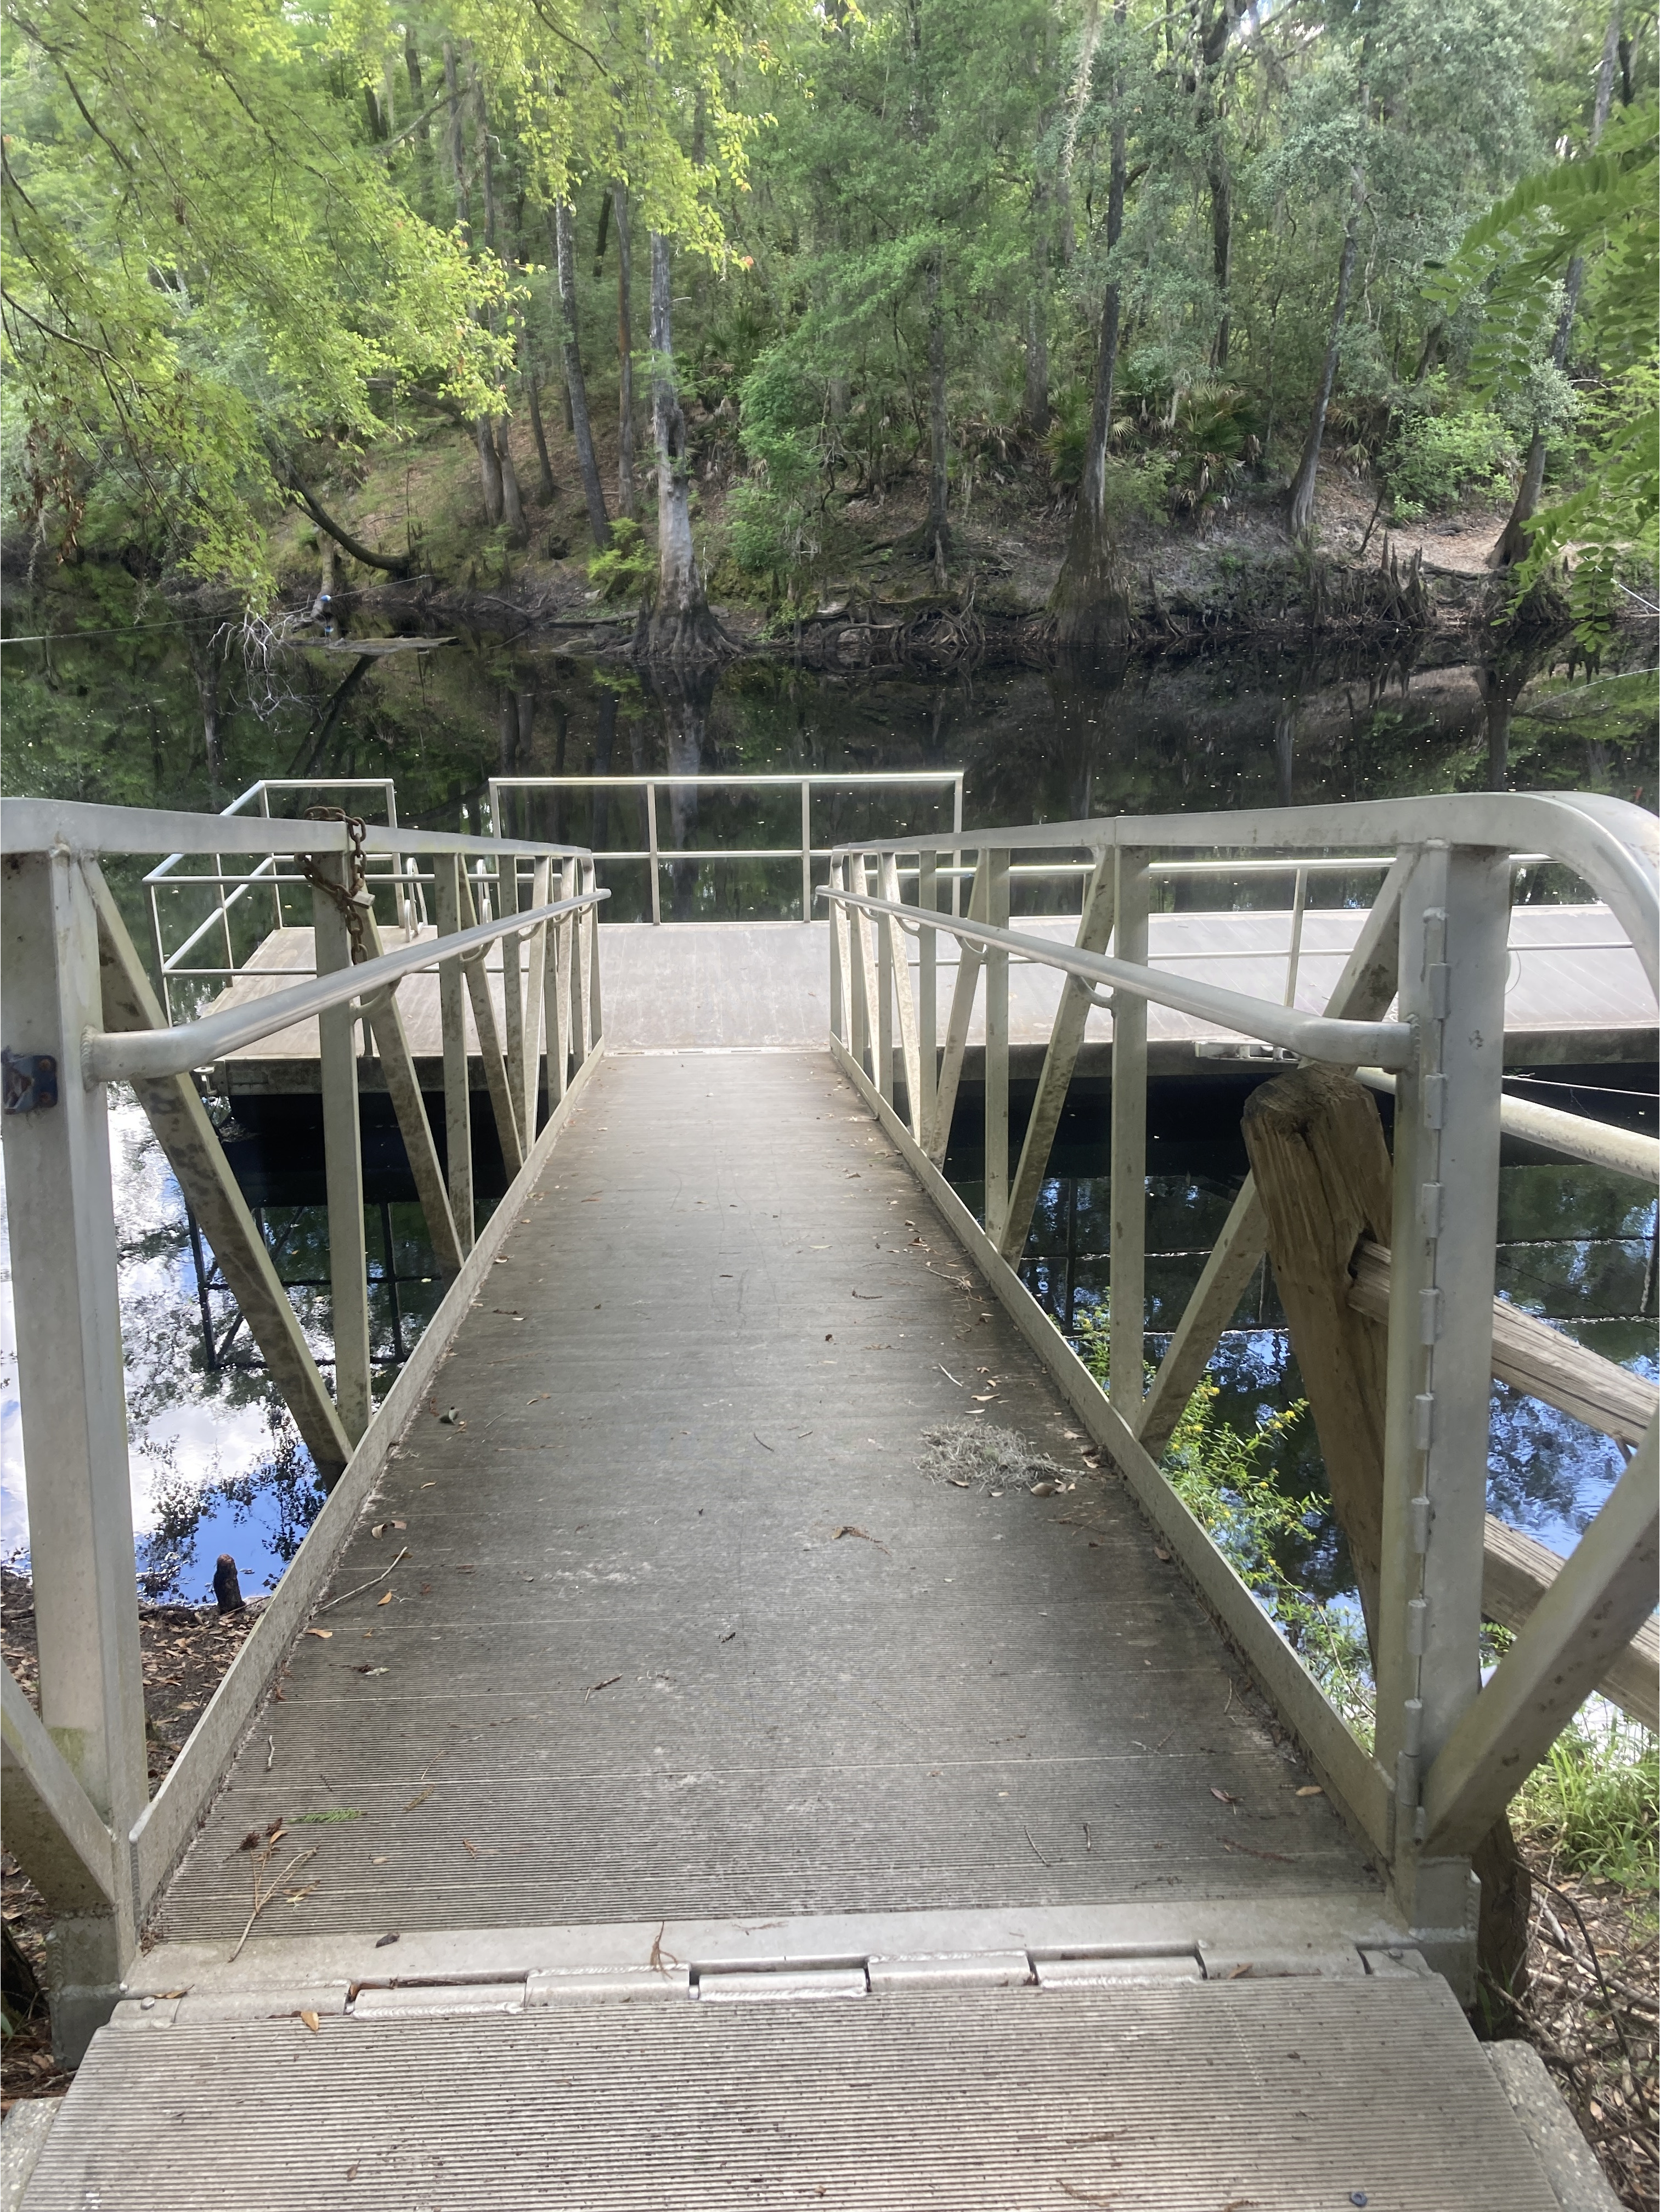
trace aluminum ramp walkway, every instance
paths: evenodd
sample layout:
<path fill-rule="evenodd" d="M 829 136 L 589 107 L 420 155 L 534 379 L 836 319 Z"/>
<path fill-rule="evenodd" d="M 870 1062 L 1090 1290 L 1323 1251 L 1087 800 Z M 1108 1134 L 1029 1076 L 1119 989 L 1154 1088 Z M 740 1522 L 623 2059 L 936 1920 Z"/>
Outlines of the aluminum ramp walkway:
<path fill-rule="evenodd" d="M 1559 2202 L 1448 1988 L 1404 1948 L 1371 1870 L 1116 1480 L 1093 1468 L 1062 1401 L 844 1080 L 822 1054 L 684 1054 L 605 1059 L 544 1171 L 160 1910 L 161 1936 L 88 2055 L 25 2194 L 26 2212 L 367 2204 L 421 2212 L 479 2206 L 1089 2206 L 1302 2212 L 1335 2206 L 1548 2212 Z M 959 1490 L 921 1471 L 922 1431 L 961 1417 L 1017 1429 L 1073 1474 L 1049 1497 Z M 282 1821 L 299 1865 L 250 1927 L 252 1833 Z"/>

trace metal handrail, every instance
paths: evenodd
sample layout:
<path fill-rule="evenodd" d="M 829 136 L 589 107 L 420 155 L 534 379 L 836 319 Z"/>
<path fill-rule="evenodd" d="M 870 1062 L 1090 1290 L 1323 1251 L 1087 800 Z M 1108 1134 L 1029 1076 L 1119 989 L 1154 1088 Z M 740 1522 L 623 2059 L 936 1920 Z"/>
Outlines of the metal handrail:
<path fill-rule="evenodd" d="M 831 859 L 829 1006 L 831 1054 L 882 1122 L 1090 1431 L 1127 1479 L 1383 1869 L 1415 1933 L 1467 1992 L 1474 1986 L 1468 1855 L 1652 1607 L 1660 1415 L 1633 1414 L 1629 1376 L 1584 1350 L 1566 1364 L 1548 1329 L 1529 1339 L 1493 1300 L 1500 1138 L 1508 1132 L 1654 1182 L 1660 1144 L 1505 1097 L 1503 1060 L 1513 872 L 1522 859 L 1565 866 L 1606 905 L 1617 927 L 1593 933 L 1610 952 L 1620 927 L 1653 985 L 1660 962 L 1660 823 L 1639 808 L 1593 795 L 1455 794 L 1253 815 L 1105 819 L 844 844 Z M 1377 1684 L 1375 1738 L 1363 1745 L 1162 1474 L 1159 1460 L 1272 1234 L 1290 1308 L 1300 1301 L 1298 1350 L 1317 1370 L 1333 1452 L 1351 1445 L 1365 1469 L 1364 1504 L 1383 1516 L 1377 1583 L 1366 1599 Z M 1291 1147 L 1253 1147 L 1265 1184 L 1247 1178 L 1146 1388 L 1147 1001 L 1346 1070 L 1395 1094 L 1387 1281 L 1362 1291 L 1312 1224 L 1297 1252 L 1298 1206 L 1316 1224 L 1348 1170 L 1312 1145 L 1301 1195 Z M 1322 1015 L 1213 988 L 1152 960 L 1148 881 L 1172 848 L 1207 873 L 1286 869 L 1298 884 L 1288 960 L 1298 959 L 1306 883 L 1393 842 L 1398 848 Z M 1496 1373 L 1631 1444 L 1637 1453 L 1572 1555 L 1537 1586 L 1513 1648 L 1479 1691 L 1475 1656 L 1484 1602 L 1491 1376 Z M 1110 1391 L 1096 1384 L 1020 1280 L 1018 1267 L 1093 1006 L 1111 1006 Z M 1013 857 L 1067 849 L 1095 854 L 1075 945 L 1006 925 Z M 1059 970 L 1064 981 L 1018 1158 L 1010 1140 L 1010 964 L 1015 958 Z M 983 978 L 984 1218 L 971 1212 L 942 1173 Z M 1321 1334 L 1327 1299 L 1387 1323 L 1381 1401 L 1368 1403 L 1360 1352 Z M 970 916 L 942 913 L 944 860 L 975 860 Z M 940 938 L 960 947 L 941 1036 Z M 915 870 L 901 896 L 901 860 Z"/>
<path fill-rule="evenodd" d="M 372 1012 L 368 1001 L 404 977 L 482 951 L 504 937 L 528 937 L 538 925 L 596 907 L 611 895 L 603 889 L 522 911 L 439 939 L 425 939 L 217 1014 L 159 1030 L 88 1031 L 82 1042 L 82 1078 L 88 1084 L 180 1075 L 340 1005 L 351 1004 L 356 1011 Z"/>
<path fill-rule="evenodd" d="M 513 791 L 604 789 L 635 789 L 646 792 L 648 842 L 646 849 L 595 848 L 595 859 L 648 863 L 652 925 L 662 922 L 660 871 L 664 865 L 684 862 L 798 860 L 800 865 L 802 921 L 811 921 L 813 900 L 812 862 L 829 858 L 836 848 L 813 845 L 812 836 L 812 795 L 818 788 L 909 787 L 952 791 L 953 835 L 962 832 L 965 769 L 907 769 L 885 771 L 849 771 L 639 773 L 490 778 L 488 787 L 492 823 L 499 825 L 502 813 L 501 794 Z M 784 848 L 739 848 L 697 851 L 661 846 L 657 817 L 657 791 L 703 786 L 728 788 L 798 788 L 800 793 L 801 837 L 794 846 Z"/>
<path fill-rule="evenodd" d="M 1310 1014 L 1182 977 L 1161 976 L 1147 967 L 1061 945 L 1021 933 L 921 910 L 915 906 L 870 898 L 825 885 L 818 893 L 832 903 L 874 915 L 893 915 L 911 933 L 919 926 L 943 930 L 959 940 L 1022 956 L 1034 964 L 1048 966 L 1096 983 L 1113 984 L 1143 999 L 1198 1017 L 1215 1019 L 1229 1029 L 1313 1060 L 1350 1067 L 1366 1059 L 1383 1069 L 1408 1066 L 1415 1048 L 1415 1034 L 1408 1023 L 1349 1021 Z"/>
<path fill-rule="evenodd" d="M 1119 816 L 962 834 L 850 842 L 837 848 L 832 860 L 866 854 L 1025 851 L 1072 846 L 1102 854 L 1110 849 L 1324 854 L 1347 842 L 1400 848 L 1452 847 L 1541 854 L 1575 871 L 1625 927 L 1653 988 L 1660 988 L 1660 818 L 1630 802 L 1590 793 L 1500 793 L 1438 794 L 1432 799 L 1386 799 L 1244 813 L 1149 817 Z"/>

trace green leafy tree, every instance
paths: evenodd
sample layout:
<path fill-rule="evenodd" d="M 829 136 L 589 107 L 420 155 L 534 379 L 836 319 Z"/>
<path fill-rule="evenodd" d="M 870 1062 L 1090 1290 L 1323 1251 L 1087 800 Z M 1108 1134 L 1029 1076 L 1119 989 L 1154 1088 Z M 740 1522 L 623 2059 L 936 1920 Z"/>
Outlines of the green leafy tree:
<path fill-rule="evenodd" d="M 1526 389 L 1561 321 L 1565 277 L 1576 261 L 1583 270 L 1582 316 L 1586 340 L 1601 368 L 1599 387 L 1583 420 L 1587 439 L 1584 481 L 1542 509 L 1527 527 L 1527 553 L 1514 571 L 1514 598 L 1520 599 L 1572 549 L 1571 600 L 1581 638 L 1592 644 L 1608 635 L 1629 566 L 1651 576 L 1660 557 L 1660 345 L 1657 345 L 1654 305 L 1660 282 L 1660 216 L 1657 216 L 1660 141 L 1655 104 L 1632 106 L 1610 124 L 1595 155 L 1566 160 L 1524 180 L 1468 229 L 1454 258 L 1431 280 L 1430 297 L 1449 310 L 1471 296 L 1482 302 L 1483 321 L 1470 379 L 1477 393 L 1501 395 Z"/>
<path fill-rule="evenodd" d="M 229 583 L 258 600 L 271 589 L 267 536 L 293 449 L 324 431 L 350 442 L 380 433 L 374 386 L 417 376 L 474 411 L 485 405 L 497 357 L 478 315 L 501 292 L 500 273 L 412 212 L 361 131 L 356 67 L 335 26 L 258 0 L 192 0 L 160 15 L 125 0 L 10 0 L 4 9 L 3 366 L 24 457 L 17 473 L 25 505 L 38 520 L 56 510 L 62 546 L 72 552 L 94 479 L 113 477 L 129 502 L 160 523 L 167 558 L 186 574 Z"/>

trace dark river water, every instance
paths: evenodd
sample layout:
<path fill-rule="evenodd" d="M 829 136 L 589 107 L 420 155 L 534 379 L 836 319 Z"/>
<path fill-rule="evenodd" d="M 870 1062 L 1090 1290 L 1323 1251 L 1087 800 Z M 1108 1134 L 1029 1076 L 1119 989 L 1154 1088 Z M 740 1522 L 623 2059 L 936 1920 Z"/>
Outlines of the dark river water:
<path fill-rule="evenodd" d="M 487 829 L 489 779 L 515 775 L 964 770 L 967 826 L 1123 812 L 1178 812 L 1491 787 L 1595 789 L 1654 805 L 1656 676 L 1638 646 L 1590 670 L 1547 649 L 1481 661 L 1444 647 L 1409 659 L 1241 649 L 1109 672 L 981 670 L 937 682 L 903 673 L 844 681 L 775 661 L 743 661 L 710 684 L 645 686 L 633 670 L 581 664 L 544 639 L 466 637 L 360 671 L 353 657 L 291 651 L 252 665 L 203 625 L 15 645 L 5 652 L 3 789 L 138 805 L 218 806 L 262 775 L 392 777 L 401 823 Z M 116 1095 L 114 1145 L 140 1573 L 151 1594 L 203 1598 L 218 1552 L 233 1552 L 250 1593 L 275 1582 L 320 1502 L 309 1465 L 222 1291 L 206 1285 L 179 1192 L 135 1103 Z M 1588 1168 L 1515 1158 L 1502 1170 L 1501 1291 L 1608 1356 L 1655 1375 L 1657 1208 L 1636 1185 Z M 1152 1115 L 1147 1281 L 1152 1353 L 1172 1324 L 1245 1169 L 1234 1097 Z M 1617 1448 L 1549 1410 L 1495 1385 L 1492 1509 L 1560 1549 L 1569 1547 L 1620 1467 Z M 1107 1288 L 1105 1103 L 1068 1115 L 1028 1243 L 1026 1279 L 1069 1332 L 1083 1329 Z M 398 1173 L 369 1174 L 371 1296 L 383 1388 L 440 1297 L 420 1217 Z M 1244 1430 L 1298 1393 L 1271 1277 L 1262 1273 L 1213 1368 L 1225 1418 Z M 743 860 L 666 866 L 660 878 L 665 916 L 765 918 L 800 914 L 799 866 Z M 663 847 L 792 844 L 800 833 L 799 793 L 743 798 L 660 794 Z M 263 1222 L 320 1354 L 326 1354 L 326 1220 L 319 1204 L 265 1205 Z M 516 800 L 503 828 L 612 848 L 647 842 L 637 795 Z M 949 798 L 904 791 L 827 793 L 814 804 L 816 842 L 945 826 Z M 1538 1073 L 1578 1086 L 1527 1095 L 1652 1128 L 1657 1073 L 1653 1066 Z M 8 1280 L 0 1382 L 5 1552 L 27 1547 Z M 1323 1487 L 1311 1422 L 1303 1421 L 1281 1444 L 1276 1479 L 1290 1495 Z M 1329 1530 L 1314 1533 L 1298 1571 L 1317 1596 L 1342 1591 L 1347 1569 Z M 605 872 L 615 920 L 648 912 L 647 867 L 623 861 Z M 971 1111 L 960 1117 L 948 1170 L 972 1204 L 982 1171 Z M 136 866 L 110 871 L 143 945 L 150 936 Z M 1538 870 L 1517 887 L 1530 900 L 1573 896 L 1572 884 Z M 7 617 L 13 635 L 46 628 L 38 609 Z M 204 699 L 216 707 L 219 741 L 209 757 Z M 1055 891 L 1027 893 L 1025 911 L 1057 902 Z M 1365 894 L 1329 879 L 1330 900 Z"/>

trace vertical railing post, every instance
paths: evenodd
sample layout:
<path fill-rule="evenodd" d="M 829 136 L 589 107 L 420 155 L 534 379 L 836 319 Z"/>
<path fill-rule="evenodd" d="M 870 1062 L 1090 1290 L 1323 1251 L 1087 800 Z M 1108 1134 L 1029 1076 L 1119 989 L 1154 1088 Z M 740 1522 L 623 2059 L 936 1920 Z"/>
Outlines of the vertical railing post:
<path fill-rule="evenodd" d="M 569 972 L 570 917 L 562 916 L 550 925 L 553 933 L 544 975 L 544 1020 L 546 1033 L 546 1073 L 550 1112 L 564 1098 L 569 1079 L 569 1043 L 571 1001 Z M 559 864 L 556 884 L 550 886 L 559 901 L 574 896 L 575 862 L 567 860 Z"/>
<path fill-rule="evenodd" d="M 917 1023 L 920 1089 L 916 1127 L 918 1142 L 925 1152 L 932 1153 L 938 1091 L 937 1027 L 938 930 L 925 921 L 918 933 Z M 919 908 L 926 916 L 938 913 L 938 854 L 931 849 L 920 853 L 917 896 Z"/>
<path fill-rule="evenodd" d="M 1426 1861 L 1417 1854 L 1420 1781 L 1480 1687 L 1479 1638 L 1490 1421 L 1490 1387 L 1510 886 L 1508 856 L 1500 851 L 1427 845 L 1403 889 L 1400 927 L 1399 1014 L 1419 1031 L 1418 1063 L 1398 1074 L 1395 1105 L 1395 1176 L 1376 1756 L 1395 1782 L 1394 1884 L 1414 1926 L 1452 1933 L 1469 1926 L 1469 1868 L 1463 1859 Z"/>
<path fill-rule="evenodd" d="M 79 864 L 62 850 L 10 858 L 4 863 L 3 974 L 5 1035 L 12 1051 L 50 1057 L 56 1064 L 58 1102 L 4 1115 L 3 1138 L 42 1723 L 114 1837 L 112 1910 L 57 1912 L 47 1947 L 54 2045 L 64 2063 L 77 2063 L 94 2032 L 109 2018 L 137 1942 L 127 1834 L 148 1801 L 145 1731 L 106 1090 L 81 1080 L 81 1036 L 103 1026 L 95 908 Z"/>
<path fill-rule="evenodd" d="M 827 902 L 830 944 L 830 1030 L 831 1036 L 844 1043 L 848 1042 L 847 1016 L 846 948 L 847 935 L 845 909 L 837 904 L 833 895 Z M 845 889 L 845 864 L 833 858 L 830 865 L 829 886 L 832 894 Z"/>
<path fill-rule="evenodd" d="M 471 1250 L 474 1238 L 475 1219 L 471 1137 L 469 1054 L 465 1006 L 466 987 L 460 959 L 453 958 L 439 963 L 439 982 L 446 1122 L 446 1158 L 448 1194 L 459 1243 L 464 1255 Z M 435 909 L 439 938 L 453 935 L 463 926 L 460 876 L 465 865 L 458 855 L 443 854 L 434 856 Z"/>
<path fill-rule="evenodd" d="M 357 1019 L 344 1004 L 319 1016 L 319 1060 L 323 1115 L 336 1403 L 343 1427 L 354 1445 L 362 1437 L 372 1415 L 371 1364 L 356 1036 Z M 316 969 L 320 977 L 351 965 L 351 945 L 341 907 L 322 889 L 313 889 L 313 922 Z M 347 860 L 341 853 L 316 855 L 318 872 L 344 889 L 349 881 Z"/>
<path fill-rule="evenodd" d="M 801 873 L 802 921 L 809 923 L 812 919 L 812 889 L 811 798 L 811 783 L 808 777 L 803 776 L 800 787 Z"/>
<path fill-rule="evenodd" d="M 886 918 L 869 917 L 875 927 L 877 1018 L 875 1023 L 877 1061 L 876 1078 L 879 1096 L 891 1106 L 894 1103 L 895 993 L 897 984 L 894 933 L 886 925 Z M 885 899 L 891 896 L 886 877 L 885 855 L 877 855 L 876 896 Z"/>
<path fill-rule="evenodd" d="M 871 1043 L 873 1008 L 872 1005 L 873 964 L 868 957 L 867 919 L 856 908 L 848 908 L 848 915 L 851 1012 L 849 1051 L 856 1065 L 864 1068 Z M 867 896 L 868 888 L 864 854 L 855 852 L 846 856 L 847 887 L 854 896 Z"/>
<path fill-rule="evenodd" d="M 922 1116 L 923 1085 L 918 1027 L 908 947 L 910 939 L 897 915 L 883 916 L 883 939 L 887 956 L 885 963 L 897 1018 L 899 1048 L 906 1089 L 905 1118 L 919 1146 L 924 1139 Z M 890 851 L 880 855 L 879 870 L 882 899 L 893 905 L 903 904 L 897 857 Z M 926 933 L 919 929 L 918 940 Z"/>
<path fill-rule="evenodd" d="M 962 855 L 961 840 L 964 814 L 964 776 L 960 770 L 956 776 L 953 787 L 952 834 L 955 842 L 952 852 L 952 902 L 951 911 L 954 918 L 961 918 L 961 876 L 956 871 L 960 869 Z"/>
<path fill-rule="evenodd" d="M 656 805 L 656 784 L 649 781 L 646 787 L 648 822 L 648 863 L 650 876 L 650 918 L 654 926 L 661 924 L 658 819 Z"/>
<path fill-rule="evenodd" d="M 587 1042 L 590 1051 L 598 1046 L 603 1036 L 603 1012 L 599 943 L 599 908 L 597 902 L 587 908 L 581 919 L 587 932 Z M 581 878 L 584 893 L 593 894 L 599 888 L 597 864 L 590 859 L 581 863 Z"/>
<path fill-rule="evenodd" d="M 532 1121 L 525 1111 L 526 1012 L 520 940 L 516 933 L 500 939 L 504 1018 L 504 1055 L 508 1085 L 523 1149 L 527 1152 L 533 1137 Z M 504 918 L 520 910 L 520 884 L 517 856 L 502 854 L 497 863 L 501 915 Z"/>
<path fill-rule="evenodd" d="M 1121 989 L 1114 994 L 1111 1077 L 1110 1282 L 1110 1385 L 1112 1404 L 1133 1426 L 1139 1420 L 1144 1393 L 1146 1085 L 1147 1002 Z M 1125 962 L 1145 966 L 1148 958 L 1149 859 L 1145 850 L 1120 848 L 1117 852 L 1114 956 Z"/>
<path fill-rule="evenodd" d="M 1309 877 L 1307 868 L 1298 867 L 1295 874 L 1294 896 L 1287 959 L 1287 973 L 1283 1004 L 1292 1008 L 1295 1003 Z"/>
<path fill-rule="evenodd" d="M 521 1120 L 527 1150 L 535 1139 L 538 1125 L 540 1066 L 549 931 L 551 925 L 544 921 L 535 927 L 527 947 L 523 1006 L 520 1087 L 525 1107 Z M 532 864 L 531 904 L 533 908 L 551 902 L 552 862 L 540 858 Z"/>
<path fill-rule="evenodd" d="M 589 1034 L 588 997 L 589 967 L 587 957 L 586 916 L 581 910 L 570 917 L 570 951 L 569 1034 L 573 1073 L 581 1067 L 587 1055 Z M 587 885 L 581 861 L 574 860 L 568 865 L 567 878 L 569 886 L 568 896 L 577 896 Z"/>
<path fill-rule="evenodd" d="M 985 1184 L 984 1220 L 988 1237 L 1000 1245 L 1007 1215 L 1009 1187 L 1008 1072 L 1009 1068 L 1008 952 L 1001 949 L 988 949 L 985 960 L 986 994 L 984 1078 Z M 982 854 L 981 864 L 988 869 L 988 924 L 1006 930 L 1010 923 L 1010 853 L 1006 849 Z"/>

